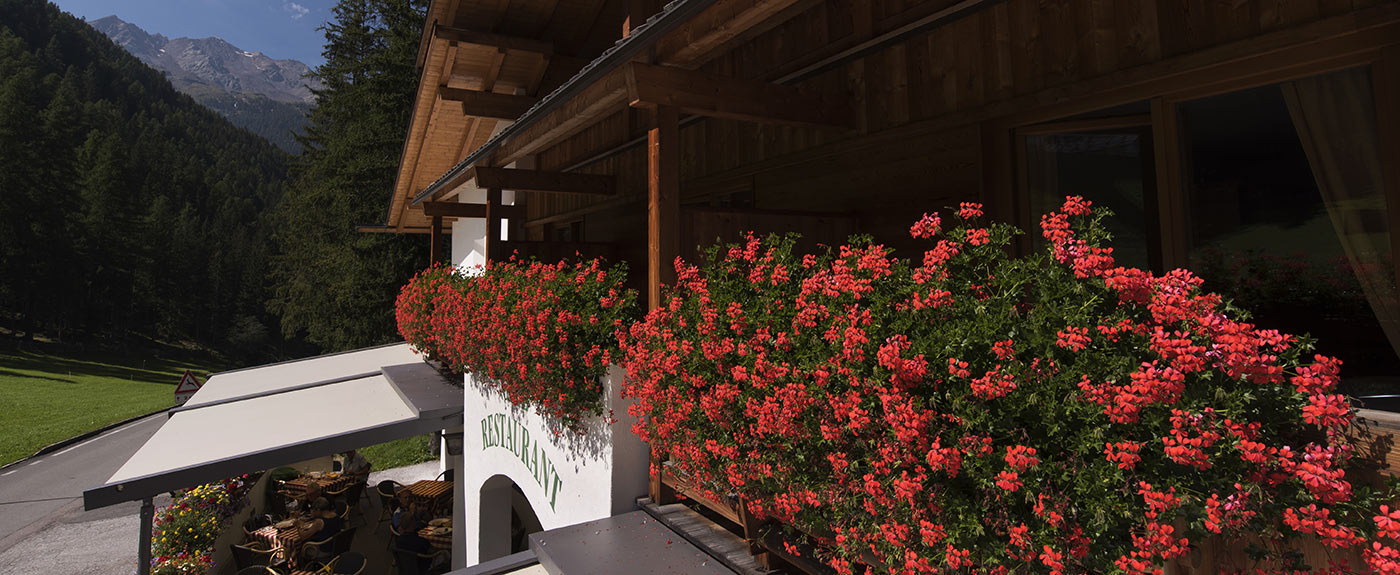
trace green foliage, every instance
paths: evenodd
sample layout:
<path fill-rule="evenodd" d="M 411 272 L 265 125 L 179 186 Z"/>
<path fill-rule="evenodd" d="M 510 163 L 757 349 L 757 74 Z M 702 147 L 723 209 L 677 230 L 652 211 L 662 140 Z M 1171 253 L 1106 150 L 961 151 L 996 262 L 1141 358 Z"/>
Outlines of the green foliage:
<path fill-rule="evenodd" d="M 280 315 L 284 335 L 304 334 L 308 340 L 330 351 L 394 341 L 393 301 L 398 288 L 427 260 L 427 243 L 420 238 L 358 233 L 355 226 L 382 221 L 394 187 L 396 171 L 409 121 L 417 82 L 415 56 L 421 37 L 425 1 L 419 0 L 341 0 L 334 9 L 335 19 L 325 25 L 325 62 L 312 74 L 324 84 L 301 142 L 305 151 L 293 169 L 294 179 L 278 211 L 276 241 L 280 252 L 272 265 L 279 285 L 269 308 Z"/>
<path fill-rule="evenodd" d="M 303 130 L 312 106 L 307 104 L 274 100 L 264 95 L 250 92 L 230 93 L 216 87 L 193 85 L 184 88 L 196 101 L 228 118 L 230 122 L 264 138 L 289 154 L 299 154 L 302 148 L 295 135 Z"/>
<path fill-rule="evenodd" d="M 622 354 L 640 434 L 667 467 L 713 501 L 737 495 L 753 516 L 773 519 L 822 548 L 817 554 L 839 573 L 859 572 L 861 563 L 892 573 L 1151 573 L 1212 539 L 1263 544 L 1270 572 L 1298 568 L 1290 546 L 1310 536 L 1334 551 L 1367 549 L 1365 560 L 1378 573 L 1399 569 L 1400 513 L 1379 504 L 1394 501 L 1400 481 L 1383 487 L 1365 479 L 1370 468 L 1348 398 L 1336 393 L 1340 362 L 1313 353 L 1312 340 L 1245 323 L 1185 269 L 1159 276 L 1114 264 L 1103 217 L 1080 197 L 1041 219 L 1047 252 L 1009 257 L 1017 230 L 1005 224 L 982 225 L 980 205 L 963 204 L 955 228 L 943 231 L 937 216 L 925 216 L 910 232 L 930 241 L 921 261 L 903 261 L 866 238 L 817 255 L 798 256 L 791 239 L 767 238 L 717 249 L 699 266 L 682 266 L 662 305 L 628 330 Z"/>
<path fill-rule="evenodd" d="M 41 0 L 0 0 L 0 279 L 0 323 L 31 337 L 37 333 L 64 340 L 110 337 L 123 341 L 135 334 L 228 347 L 235 355 L 251 358 L 275 354 L 278 343 L 270 329 L 254 330 L 250 324 L 274 324 L 264 305 L 270 293 L 268 258 L 270 223 L 263 214 L 280 201 L 287 157 L 283 152 L 175 91 L 167 80 L 78 19 Z M 226 346 L 236 334 L 237 346 Z"/>
<path fill-rule="evenodd" d="M 607 266 L 599 259 L 550 264 L 512 259 L 506 262 L 493 262 L 474 275 L 461 274 L 454 267 L 434 266 L 420 273 L 402 290 L 396 305 L 400 334 L 418 350 L 455 371 L 470 371 L 504 393 L 514 405 L 528 405 L 570 427 L 577 427 L 585 416 L 601 414 L 603 394 L 601 379 L 617 350 L 617 332 L 637 318 L 636 293 L 625 288 L 626 264 Z"/>
<path fill-rule="evenodd" d="M 420 435 L 371 446 L 359 450 L 360 454 L 372 464 L 374 470 L 380 471 L 429 461 L 434 459 L 431 450 L 431 435 Z"/>

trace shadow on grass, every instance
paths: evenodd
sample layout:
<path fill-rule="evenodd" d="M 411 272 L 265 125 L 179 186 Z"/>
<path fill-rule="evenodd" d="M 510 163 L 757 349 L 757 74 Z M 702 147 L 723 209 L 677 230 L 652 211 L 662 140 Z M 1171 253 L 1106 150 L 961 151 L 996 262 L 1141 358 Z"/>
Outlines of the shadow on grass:
<path fill-rule="evenodd" d="M 2 369 L 0 369 L 0 377 L 26 378 L 49 381 L 60 383 L 75 384 L 76 380 L 57 377 L 51 374 L 40 374 L 24 373 Z M 3 357 L 0 357 L 0 363 L 6 363 Z"/>
<path fill-rule="evenodd" d="M 11 348 L 0 350 L 0 368 L 34 372 L 39 372 L 34 374 L 18 373 L 14 371 L 0 371 L 6 375 L 10 375 L 76 383 L 73 379 L 66 380 L 61 377 L 64 373 L 69 377 L 101 377 L 177 385 L 182 372 L 195 361 L 163 357 L 145 352 L 135 352 L 128 354 L 101 351 L 89 352 L 74 350 L 45 349 L 38 351 Z M 196 369 L 196 375 L 203 377 L 208 375 Z"/>

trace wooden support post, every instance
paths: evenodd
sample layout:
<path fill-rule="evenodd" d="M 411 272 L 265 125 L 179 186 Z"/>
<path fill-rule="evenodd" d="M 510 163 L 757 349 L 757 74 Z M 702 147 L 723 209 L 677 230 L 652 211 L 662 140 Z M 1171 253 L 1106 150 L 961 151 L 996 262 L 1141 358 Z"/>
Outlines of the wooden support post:
<path fill-rule="evenodd" d="M 649 498 L 657 505 L 665 505 L 677 502 L 676 491 L 672 486 L 666 484 L 663 479 L 664 472 L 664 459 L 658 459 L 653 453 L 650 457 L 651 469 L 655 470 L 650 474 L 649 481 Z"/>
<path fill-rule="evenodd" d="M 440 262 L 440 257 L 442 238 L 442 227 L 443 221 L 442 216 L 434 215 L 432 218 L 432 224 L 430 234 L 430 266 Z"/>
<path fill-rule="evenodd" d="M 661 285 L 675 283 L 674 260 L 679 251 L 679 112 L 673 106 L 656 106 L 646 109 L 650 127 L 648 133 L 648 298 L 649 308 L 653 309 L 661 305 Z M 674 502 L 676 493 L 662 482 L 664 459 L 658 460 L 654 455 L 651 462 L 654 472 L 650 476 L 649 495 L 654 503 L 662 505 Z"/>
<path fill-rule="evenodd" d="M 651 125 L 648 135 L 648 295 L 649 308 L 654 309 L 661 305 L 661 285 L 675 283 L 674 261 L 679 252 L 679 114 L 677 108 L 663 105 L 653 107 L 650 112 Z"/>
<path fill-rule="evenodd" d="M 143 498 L 139 514 L 139 526 L 138 575 L 149 575 L 151 567 L 152 548 L 151 550 L 154 509 L 152 497 Z"/>
<path fill-rule="evenodd" d="M 761 540 L 763 535 L 762 530 L 764 523 L 752 516 L 747 507 L 747 502 L 741 497 L 738 503 L 739 522 L 743 532 L 743 536 L 749 545 L 749 551 L 759 565 L 768 569 L 776 568 L 776 563 L 763 545 Z"/>
<path fill-rule="evenodd" d="M 487 262 L 504 259 L 504 254 L 499 253 L 501 240 L 502 196 L 501 189 L 487 189 L 486 208 L 486 221 L 485 258 Z"/>

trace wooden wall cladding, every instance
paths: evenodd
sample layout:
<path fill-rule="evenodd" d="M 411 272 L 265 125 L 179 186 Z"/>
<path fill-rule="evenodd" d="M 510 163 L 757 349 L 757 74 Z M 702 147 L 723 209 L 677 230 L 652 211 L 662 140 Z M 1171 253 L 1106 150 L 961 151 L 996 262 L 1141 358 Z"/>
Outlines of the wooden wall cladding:
<path fill-rule="evenodd" d="M 840 214 L 825 214 L 791 211 L 730 210 L 721 208 L 689 208 L 682 210 L 680 255 L 688 261 L 698 261 L 698 256 L 712 245 L 740 243 L 744 240 L 743 232 L 752 231 L 758 236 L 794 233 L 801 235 L 797 248 L 799 253 L 812 253 L 821 245 L 834 246 L 844 243 L 848 237 L 859 230 L 856 218 Z"/>
<path fill-rule="evenodd" d="M 1248 0 L 1229 2 L 1206 0 L 1007 0 L 911 37 L 902 42 L 803 81 L 799 86 L 816 92 L 848 91 L 856 102 L 861 127 L 854 133 L 807 129 L 786 129 L 707 120 L 682 132 L 687 144 L 696 148 L 689 176 L 701 177 L 754 162 L 927 119 L 961 113 L 973 113 L 984 106 L 1287 27 L 1291 27 L 1375 4 L 1382 0 Z M 705 65 L 705 72 L 773 80 L 848 47 L 954 4 L 952 0 L 850 2 L 846 0 L 828 0 Z"/>
<path fill-rule="evenodd" d="M 846 190 L 861 202 L 913 193 L 948 201 L 975 198 L 981 183 L 974 132 L 957 152 L 958 141 L 937 148 L 938 136 L 908 129 L 933 123 L 940 132 L 950 126 L 971 125 L 1010 105 L 1022 106 L 1033 95 L 1255 36 L 1343 14 L 1388 0 L 1005 0 L 911 36 L 894 45 L 823 71 L 794 84 L 806 91 L 849 94 L 857 108 L 857 130 L 784 127 L 709 118 L 682 128 L 682 185 L 691 200 L 708 190 L 743 188 L 753 190 L 759 208 L 780 208 L 810 202 L 822 195 Z M 770 81 L 787 76 L 859 44 L 956 4 L 956 0 L 826 0 L 804 3 L 812 6 L 700 67 L 707 73 Z M 586 211 L 604 201 L 616 206 L 645 197 L 645 164 L 640 145 L 581 169 L 589 173 L 610 173 L 619 176 L 619 198 L 541 198 L 530 206 L 531 219 Z M 633 110 L 621 111 L 539 155 L 539 169 L 563 169 L 645 134 Z M 892 132 L 904 132 L 901 140 L 880 142 Z M 960 153 L 970 155 L 962 161 L 944 162 Z"/>

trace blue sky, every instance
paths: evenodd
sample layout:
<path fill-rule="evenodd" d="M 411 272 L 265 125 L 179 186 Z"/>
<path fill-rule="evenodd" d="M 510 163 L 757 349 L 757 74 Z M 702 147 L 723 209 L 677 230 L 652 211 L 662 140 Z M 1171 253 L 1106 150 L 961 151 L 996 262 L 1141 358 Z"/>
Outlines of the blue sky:
<path fill-rule="evenodd" d="M 296 59 L 314 67 L 322 63 L 321 47 L 325 37 L 316 28 L 330 19 L 335 0 L 52 0 L 63 10 L 89 20 L 115 14 L 123 20 L 135 24 L 150 33 L 158 33 L 171 38 L 218 36 L 244 50 L 258 51 L 277 59 Z"/>

